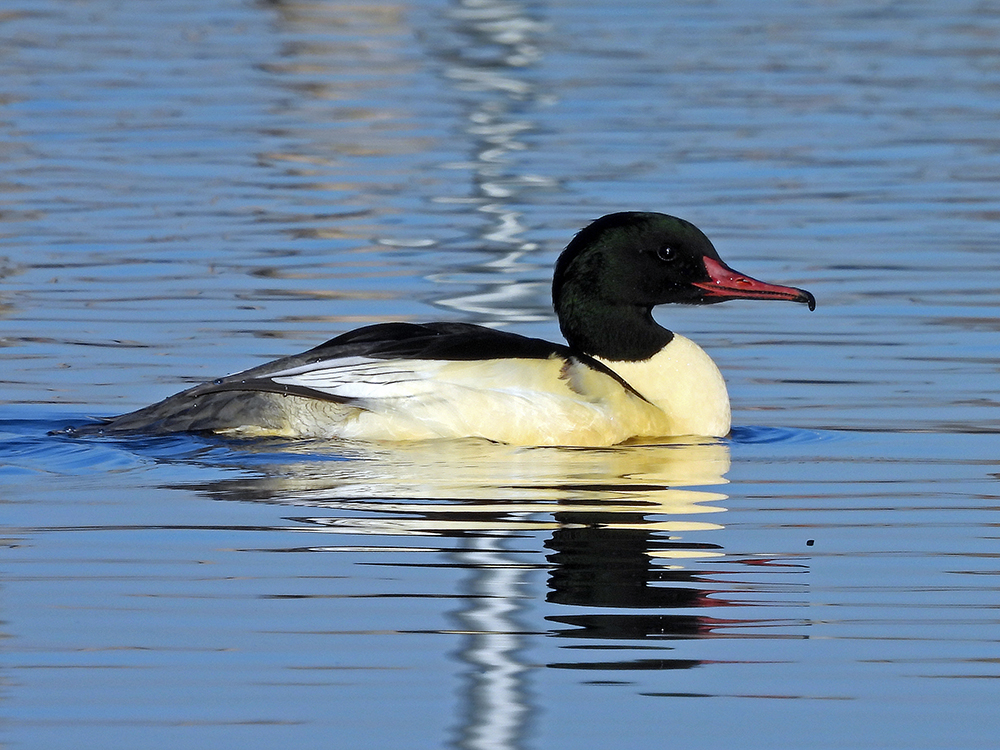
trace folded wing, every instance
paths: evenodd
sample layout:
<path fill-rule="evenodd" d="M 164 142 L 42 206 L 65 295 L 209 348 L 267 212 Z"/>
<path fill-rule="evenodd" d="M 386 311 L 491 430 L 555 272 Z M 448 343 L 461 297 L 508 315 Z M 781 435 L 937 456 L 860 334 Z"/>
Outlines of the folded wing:
<path fill-rule="evenodd" d="M 189 389 L 152 406 L 111 420 L 102 430 L 202 431 L 375 439 L 411 439 L 477 436 L 504 442 L 533 444 L 614 443 L 636 434 L 656 434 L 661 413 L 606 366 L 565 346 L 462 323 L 406 324 L 375 325 L 350 332 L 309 351 Z"/>

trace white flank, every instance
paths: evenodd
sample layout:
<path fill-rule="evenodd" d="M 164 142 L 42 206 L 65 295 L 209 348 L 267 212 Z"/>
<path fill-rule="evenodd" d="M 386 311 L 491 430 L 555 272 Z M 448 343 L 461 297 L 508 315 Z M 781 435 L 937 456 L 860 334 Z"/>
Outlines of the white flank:
<path fill-rule="evenodd" d="M 609 375 L 573 360 L 555 356 L 545 359 L 512 359 L 453 361 L 431 360 L 390 360 L 354 357 L 301 366 L 270 375 L 272 382 L 304 388 L 351 402 L 344 404 L 294 397 L 281 400 L 290 428 L 303 434 L 366 440 L 401 440 L 476 437 L 520 445 L 611 445 L 634 437 L 680 435 L 722 436 L 729 432 L 729 401 L 721 374 L 704 351 L 688 339 L 678 336 L 659 354 L 643 362 L 605 362 L 644 397 L 640 398 Z"/>

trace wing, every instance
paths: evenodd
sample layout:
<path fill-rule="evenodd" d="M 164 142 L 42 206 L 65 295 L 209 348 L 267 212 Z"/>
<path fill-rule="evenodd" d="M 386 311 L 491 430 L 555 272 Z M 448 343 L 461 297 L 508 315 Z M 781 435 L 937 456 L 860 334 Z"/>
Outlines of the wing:
<path fill-rule="evenodd" d="M 571 362 L 602 373 L 641 398 L 620 376 L 601 362 L 571 350 L 568 346 L 466 323 L 388 323 L 364 327 L 344 334 L 302 354 L 282 359 L 200 386 L 203 392 L 241 390 L 254 390 L 342 402 L 377 397 L 398 397 L 409 394 L 421 394 L 436 389 L 446 371 L 472 373 L 475 368 L 446 368 L 446 364 L 463 362 L 477 364 L 506 360 L 561 360 L 566 367 Z"/>
<path fill-rule="evenodd" d="M 455 322 L 436 322 L 422 324 L 400 323 L 387 323 L 368 326 L 345 333 L 301 355 L 314 360 L 354 356 L 366 356 L 389 359 L 481 360 L 507 358 L 547 358 L 554 353 L 569 354 L 569 347 L 539 339 L 471 324 Z"/>
<path fill-rule="evenodd" d="M 356 437 L 361 439 L 482 436 L 506 442 L 563 442 L 569 439 L 566 429 L 598 431 L 605 442 L 616 442 L 631 435 L 627 422 L 662 418 L 661 413 L 604 364 L 559 344 L 462 323 L 402 324 L 373 325 L 344 334 L 304 353 L 197 386 L 151 406 L 113 419 L 95 431 L 241 431 L 246 433 Z M 617 426 L 620 415 L 633 415 Z"/>

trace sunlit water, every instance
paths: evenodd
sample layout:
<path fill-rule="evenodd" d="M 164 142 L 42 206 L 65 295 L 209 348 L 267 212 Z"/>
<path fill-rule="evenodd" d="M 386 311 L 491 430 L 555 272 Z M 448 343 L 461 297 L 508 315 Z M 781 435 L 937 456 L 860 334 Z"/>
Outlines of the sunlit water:
<path fill-rule="evenodd" d="M 1000 733 L 995 703 L 1000 679 L 998 459 L 1000 136 L 1000 11 L 986 3 L 772 3 L 516 2 L 319 3 L 183 2 L 132 3 L 13 0 L 0 16 L 0 506 L 4 545 L 0 561 L 0 743 L 9 748 L 214 747 L 449 748 L 993 748 Z M 737 269 L 815 292 L 818 311 L 774 302 L 659 311 L 660 320 L 705 346 L 729 380 L 736 428 L 727 441 L 668 440 L 604 450 L 505 447 L 474 441 L 398 446 L 173 437 L 73 439 L 50 430 L 140 406 L 194 383 L 304 349 L 358 324 L 381 320 L 462 319 L 558 339 L 547 301 L 551 262 L 574 231 L 598 215 L 619 209 L 660 209 L 695 221 Z"/>

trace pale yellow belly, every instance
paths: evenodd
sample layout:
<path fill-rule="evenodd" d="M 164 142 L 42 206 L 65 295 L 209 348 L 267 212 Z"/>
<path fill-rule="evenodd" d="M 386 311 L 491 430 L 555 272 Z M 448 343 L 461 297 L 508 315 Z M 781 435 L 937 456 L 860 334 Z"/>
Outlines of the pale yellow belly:
<path fill-rule="evenodd" d="M 270 412 L 280 414 L 280 419 L 270 419 L 267 424 L 251 424 L 219 431 L 225 434 L 244 436 L 272 436 L 380 441 L 404 441 L 476 437 L 516 445 L 610 446 L 637 436 L 661 436 L 670 434 L 667 417 L 656 407 L 636 399 L 613 410 L 602 404 L 568 402 L 555 409 L 548 403 L 544 411 L 528 397 L 469 396 L 460 409 L 435 399 L 403 400 L 398 404 L 381 403 L 378 412 L 336 403 L 292 396 L 261 394 L 271 402 Z"/>
<path fill-rule="evenodd" d="M 352 390 L 359 395 L 347 404 L 319 399 L 264 393 L 255 394 L 257 406 L 246 413 L 246 424 L 221 430 L 229 434 L 335 438 L 370 441 L 448 439 L 474 437 L 518 445 L 609 446 L 637 437 L 700 436 L 725 436 L 730 430 L 729 402 L 724 380 L 709 356 L 692 341 L 678 335 L 663 351 L 642 362 L 607 362 L 635 391 L 608 374 L 572 359 L 459 361 L 401 365 L 401 375 L 382 382 L 361 382 Z"/>

